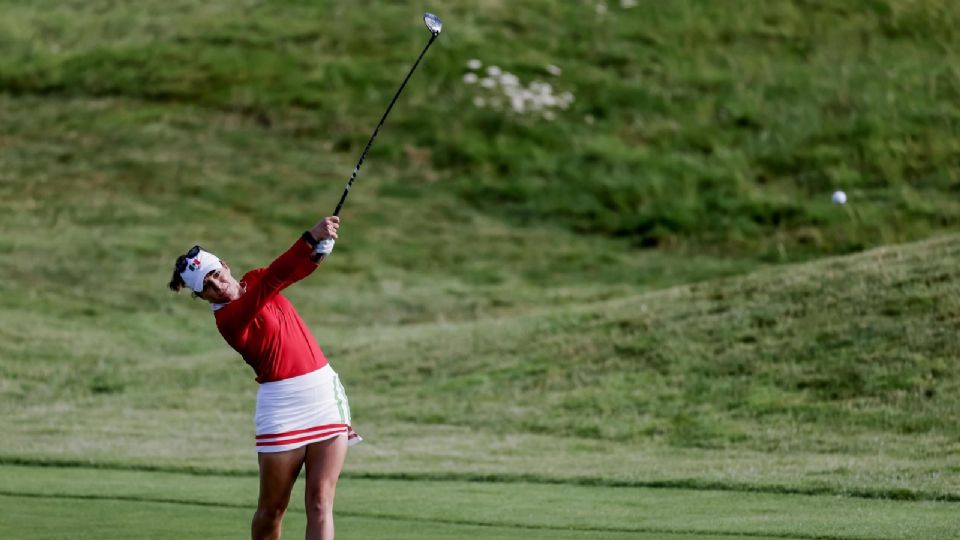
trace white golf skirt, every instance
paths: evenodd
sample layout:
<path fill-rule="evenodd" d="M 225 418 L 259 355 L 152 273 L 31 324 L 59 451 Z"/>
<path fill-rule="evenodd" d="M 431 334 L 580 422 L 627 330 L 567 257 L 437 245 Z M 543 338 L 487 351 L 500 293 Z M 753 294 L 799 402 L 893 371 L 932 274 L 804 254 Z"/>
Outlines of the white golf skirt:
<path fill-rule="evenodd" d="M 348 400 L 338 375 L 329 364 L 318 370 L 288 379 L 260 384 L 257 395 L 255 422 L 256 452 L 278 452 L 290 450 L 345 434 L 351 446 L 362 441 L 361 437 L 353 431 Z"/>

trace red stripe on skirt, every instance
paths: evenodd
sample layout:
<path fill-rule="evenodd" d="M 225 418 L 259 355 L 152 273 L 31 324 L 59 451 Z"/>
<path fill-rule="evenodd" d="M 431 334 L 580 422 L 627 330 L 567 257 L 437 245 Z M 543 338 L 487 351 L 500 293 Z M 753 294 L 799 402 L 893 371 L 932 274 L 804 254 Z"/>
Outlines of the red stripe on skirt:
<path fill-rule="evenodd" d="M 273 434 L 264 434 L 256 435 L 255 439 L 264 439 L 290 436 L 319 430 L 348 427 L 347 424 L 331 424 L 321 425 L 303 429 Z"/>
<path fill-rule="evenodd" d="M 286 439 L 277 441 L 261 442 L 257 442 L 255 446 L 277 446 L 297 443 L 339 434 L 348 433 L 347 427 L 342 428 L 330 431 L 322 432 L 308 436 L 292 439 Z"/>

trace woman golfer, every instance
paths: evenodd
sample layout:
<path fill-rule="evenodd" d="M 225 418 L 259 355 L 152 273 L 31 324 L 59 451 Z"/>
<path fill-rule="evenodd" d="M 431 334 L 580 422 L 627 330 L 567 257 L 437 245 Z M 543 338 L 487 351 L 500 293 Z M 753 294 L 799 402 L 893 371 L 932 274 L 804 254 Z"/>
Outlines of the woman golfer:
<path fill-rule="evenodd" d="M 280 538 L 282 521 L 294 483 L 302 467 L 306 468 L 306 487 L 307 539 L 334 539 L 333 506 L 335 489 L 346 455 L 347 447 L 362 440 L 352 429 L 348 401 L 339 378 L 293 306 L 281 293 L 284 288 L 310 275 L 333 248 L 339 226 L 339 217 L 333 216 L 321 220 L 267 267 L 250 270 L 238 282 L 227 263 L 196 245 L 178 258 L 169 286 L 174 292 L 186 287 L 211 304 L 218 329 L 227 343 L 236 350 L 253 369 L 260 384 L 257 392 L 255 442 L 258 455 L 260 484 L 258 505 L 251 527 L 253 540 Z"/>

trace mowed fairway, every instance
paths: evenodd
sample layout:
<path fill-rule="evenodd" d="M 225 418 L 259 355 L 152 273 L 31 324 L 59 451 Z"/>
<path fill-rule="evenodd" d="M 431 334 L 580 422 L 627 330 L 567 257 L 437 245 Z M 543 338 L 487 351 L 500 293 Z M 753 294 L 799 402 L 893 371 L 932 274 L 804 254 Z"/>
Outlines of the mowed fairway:
<path fill-rule="evenodd" d="M 940 502 L 901 502 L 829 496 L 790 495 L 703 490 L 593 487 L 557 484 L 505 483 L 347 478 L 338 491 L 339 536 L 347 538 L 591 538 L 610 539 L 671 537 L 684 539 L 737 538 L 909 539 L 918 538 L 948 538 L 956 534 L 956 505 Z M 243 536 L 254 505 L 255 476 L 194 475 L 179 473 L 52 467 L 0 466 L 0 537 L 31 539 L 66 538 L 237 538 Z M 303 526 L 302 490 L 296 491 L 286 523 L 295 538 Z"/>

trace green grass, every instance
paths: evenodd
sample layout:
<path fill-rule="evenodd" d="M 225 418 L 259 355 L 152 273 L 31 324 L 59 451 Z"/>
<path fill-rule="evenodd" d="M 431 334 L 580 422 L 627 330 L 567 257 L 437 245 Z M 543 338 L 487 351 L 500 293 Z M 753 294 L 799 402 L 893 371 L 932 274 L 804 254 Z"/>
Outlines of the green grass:
<path fill-rule="evenodd" d="M 743 277 L 678 287 L 554 311 L 551 307 L 511 317 L 397 326 L 323 327 L 318 333 L 346 382 L 360 429 L 369 440 L 357 453 L 359 471 L 505 474 L 512 477 L 603 479 L 628 482 L 669 481 L 733 489 L 846 493 L 903 498 L 957 498 L 957 378 L 948 367 L 957 336 L 948 329 L 956 320 L 957 237 L 947 237 L 918 244 L 880 249 L 860 255 L 762 271 Z M 48 326 L 44 347 L 25 344 L 11 352 L 40 361 L 5 363 L 6 398 L 12 407 L 4 454 L 59 460 L 67 458 L 241 469 L 249 466 L 249 418 L 253 386 L 245 369 L 211 336 L 198 353 L 131 332 L 127 339 L 87 331 L 88 342 L 70 340 L 71 354 L 62 349 L 75 321 L 54 333 Z M 321 321 L 320 306 L 306 300 L 304 312 Z M 130 347 L 140 347 L 139 358 L 125 356 Z M 221 426 L 216 433 L 197 428 L 206 425 Z M 208 317 L 199 305 L 195 317 Z"/>
<path fill-rule="evenodd" d="M 538 1 L 516 7 L 503 2 L 456 2 L 443 5 L 447 29 L 399 107 L 377 149 L 378 160 L 413 163 L 416 173 L 389 179 L 388 191 L 416 197 L 431 178 L 445 180 L 440 188 L 479 209 L 521 223 L 551 221 L 582 233 L 622 237 L 638 244 L 697 252 L 736 253 L 765 260 L 793 260 L 915 238 L 958 225 L 955 197 L 957 187 L 956 163 L 960 148 L 956 103 L 960 86 L 956 66 L 958 7 L 942 0 L 903 3 L 890 0 L 744 2 L 734 11 L 721 3 L 690 0 L 623 9 L 613 2 L 607 15 L 596 14 L 594 3 Z M 289 134 L 302 143 L 324 140 L 327 150 L 355 156 L 425 35 L 411 6 L 379 2 L 367 9 L 327 3 L 271 2 L 235 9 L 224 3 L 156 2 L 117 5 L 106 11 L 88 3 L 10 3 L 2 23 L 8 46 L 0 57 L 0 89 L 17 96 L 111 97 L 165 104 L 194 104 L 237 113 L 272 134 Z M 541 79 L 577 97 L 553 122 L 471 106 L 477 88 L 461 82 L 466 60 L 473 57 L 516 73 L 525 83 Z M 856 225 L 829 204 L 831 190 L 846 188 L 858 210 Z M 546 64 L 561 65 L 562 75 L 547 75 Z M 300 111 L 295 123 L 285 118 L 288 111 Z"/>
<path fill-rule="evenodd" d="M 546 528 L 547 518 L 580 515 L 552 509 L 549 493 L 570 501 L 584 494 L 610 511 L 581 521 L 597 537 L 717 534 L 871 538 L 944 537 L 935 528 L 960 498 L 960 379 L 953 368 L 960 341 L 958 205 L 958 7 L 944 1 L 756 1 L 730 6 L 712 1 L 647 2 L 598 14 L 595 2 L 491 1 L 437 5 L 446 26 L 382 131 L 346 206 L 336 255 L 289 294 L 345 381 L 364 444 L 351 452 L 344 485 L 365 486 L 342 506 L 347 537 L 574 537 L 579 533 Z M 209 482 L 251 497 L 253 374 L 218 336 L 205 305 L 164 289 L 174 257 L 197 241 L 242 271 L 267 262 L 332 207 L 383 107 L 426 39 L 416 7 L 399 3 L 205 2 L 2 2 L 0 22 L 0 429 L 0 470 L 28 476 L 98 474 L 114 480 L 109 492 L 5 488 L 0 536 L 60 506 L 63 516 L 37 535 L 52 538 L 114 516 L 131 527 L 183 515 L 185 528 L 203 524 L 206 537 L 243 535 L 249 510 L 247 499 L 198 508 L 159 501 L 181 496 L 168 484 L 128 500 L 115 494 L 181 472 L 210 473 L 183 476 L 183 489 L 196 494 Z M 461 80 L 471 57 L 575 94 L 575 102 L 551 121 L 471 105 L 479 90 Z M 704 500 L 772 504 L 784 523 L 748 522 L 742 506 L 715 507 L 738 522 L 728 527 L 705 509 L 701 530 L 682 512 Z M 381 513 L 357 509 L 398 489 L 415 501 L 436 488 L 436 508 L 384 499 Z M 663 513 L 616 509 L 621 496 L 664 498 Z M 885 521 L 887 515 L 921 527 L 913 537 Z M 850 532 L 809 518 L 845 515 Z M 847 190 L 848 206 L 830 205 L 831 190 Z"/>
<path fill-rule="evenodd" d="M 519 317 L 402 329 L 377 340 L 344 341 L 347 379 L 361 378 L 362 391 L 372 393 L 363 403 L 383 401 L 375 416 L 524 432 L 537 432 L 626 441 L 661 439 L 680 446 L 724 447 L 737 446 L 766 451 L 799 446 L 817 451 L 866 450 L 871 444 L 857 436 L 935 434 L 944 438 L 940 445 L 926 445 L 924 451 L 933 453 L 937 447 L 949 454 L 960 434 L 953 420 L 959 412 L 958 383 L 949 366 L 960 343 L 954 329 L 959 319 L 960 246 L 955 236 L 909 247 L 885 248 L 859 256 L 762 271 L 746 277 L 674 288 L 558 311 L 539 311 Z M 398 365 L 391 356 L 410 359 Z"/>
<path fill-rule="evenodd" d="M 622 488 L 520 484 L 505 485 L 449 481 L 408 481 L 346 478 L 338 489 L 338 534 L 347 537 L 380 538 L 434 537 L 453 538 L 583 538 L 679 538 L 683 539 L 736 538 L 904 539 L 945 537 L 954 533 L 955 505 L 929 502 L 899 502 L 815 496 L 752 494 L 697 490 Z M 12 467 L 0 467 L 3 486 L 0 496 L 6 510 L 0 520 L 0 533 L 19 531 L 60 504 L 73 508 L 68 513 L 53 512 L 40 529 L 18 534 L 16 538 L 51 538 L 70 530 L 72 522 L 111 524 L 110 538 L 124 538 L 144 528 L 151 538 L 241 536 L 239 525 L 245 524 L 255 505 L 256 479 L 107 470 Z M 302 485 L 298 484 L 287 518 L 287 531 L 296 531 L 303 526 Z M 164 516 L 172 522 L 173 528 L 158 528 Z M 107 517 L 112 515 L 124 516 L 123 521 Z M 95 514 L 76 514 L 77 509 Z"/>

